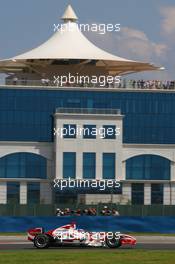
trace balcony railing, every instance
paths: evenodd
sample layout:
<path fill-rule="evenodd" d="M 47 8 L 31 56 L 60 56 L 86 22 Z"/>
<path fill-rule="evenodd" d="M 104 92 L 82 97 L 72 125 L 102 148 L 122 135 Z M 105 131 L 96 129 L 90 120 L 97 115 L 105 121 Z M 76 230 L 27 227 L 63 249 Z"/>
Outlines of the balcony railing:
<path fill-rule="evenodd" d="M 63 85 L 58 85 L 60 84 L 56 82 L 56 83 L 52 80 L 47 79 L 35 80 L 22 79 L 22 80 L 17 79 L 13 78 L 15 79 L 6 79 L 5 84 L 1 82 L 0 84 L 3 86 L 19 86 L 40 87 L 51 87 L 56 88 L 54 87 L 61 88 L 94 88 L 109 89 L 107 88 L 114 89 L 130 89 L 134 90 L 135 89 L 139 89 L 144 90 L 142 89 L 151 90 L 175 90 L 175 81 L 169 81 L 149 80 L 128 80 L 122 79 L 120 83 L 118 84 L 107 84 L 103 85 L 99 83 L 93 84 L 86 83 L 78 84 L 80 83 L 76 83 L 70 84 L 72 83 L 67 83 Z"/>
<path fill-rule="evenodd" d="M 93 108 L 95 109 L 91 108 L 56 108 L 56 113 L 60 113 L 73 114 L 100 114 L 104 115 L 102 114 L 109 115 L 121 115 L 121 110 L 119 109 L 99 109 Z"/>

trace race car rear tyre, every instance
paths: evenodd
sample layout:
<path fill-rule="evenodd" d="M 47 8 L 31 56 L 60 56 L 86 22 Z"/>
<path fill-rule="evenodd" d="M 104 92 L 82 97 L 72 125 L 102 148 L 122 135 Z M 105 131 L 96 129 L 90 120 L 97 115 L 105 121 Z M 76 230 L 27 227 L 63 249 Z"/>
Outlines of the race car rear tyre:
<path fill-rule="evenodd" d="M 115 236 L 115 233 L 114 233 L 112 238 L 110 238 L 106 237 L 106 241 L 105 241 L 107 246 L 110 248 L 118 248 L 122 245 L 121 244 L 120 238 Z"/>
<path fill-rule="evenodd" d="M 38 234 L 34 239 L 34 246 L 39 249 L 44 249 L 49 247 L 50 245 L 50 241 L 49 236 L 48 236 L 44 234 Z"/>

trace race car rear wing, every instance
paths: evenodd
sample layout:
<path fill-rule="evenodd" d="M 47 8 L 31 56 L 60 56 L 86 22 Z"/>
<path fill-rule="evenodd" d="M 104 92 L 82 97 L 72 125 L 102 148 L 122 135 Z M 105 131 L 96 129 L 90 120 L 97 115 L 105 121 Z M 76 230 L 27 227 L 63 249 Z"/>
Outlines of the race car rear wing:
<path fill-rule="evenodd" d="M 33 241 L 36 235 L 44 233 L 44 228 L 43 227 L 39 227 L 37 228 L 29 229 L 27 233 L 28 237 L 28 240 Z"/>

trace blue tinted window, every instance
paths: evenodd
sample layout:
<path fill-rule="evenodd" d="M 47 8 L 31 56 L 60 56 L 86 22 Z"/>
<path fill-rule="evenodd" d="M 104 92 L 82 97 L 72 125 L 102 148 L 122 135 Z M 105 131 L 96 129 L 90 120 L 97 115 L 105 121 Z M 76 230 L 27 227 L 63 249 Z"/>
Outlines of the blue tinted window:
<path fill-rule="evenodd" d="M 40 202 L 40 183 L 28 183 L 27 186 L 27 203 L 30 204 L 39 204 Z"/>
<path fill-rule="evenodd" d="M 17 182 L 7 182 L 7 203 L 14 204 L 19 204 L 20 194 L 20 184 Z"/>
<path fill-rule="evenodd" d="M 0 178 L 43 178 L 43 179 L 47 178 L 47 160 L 43 157 L 42 156 L 31 153 L 14 153 L 0 158 Z"/>
<path fill-rule="evenodd" d="M 126 162 L 126 179 L 145 180 L 170 180 L 170 161 L 167 159 L 159 156 L 153 155 L 141 155 L 128 159 Z"/>
<path fill-rule="evenodd" d="M 96 154 L 94 153 L 83 153 L 83 178 L 86 179 L 95 179 L 96 171 Z"/>
<path fill-rule="evenodd" d="M 163 204 L 163 184 L 151 184 L 151 204 Z"/>
<path fill-rule="evenodd" d="M 141 92 L 134 91 L 130 92 L 126 91 L 108 92 L 110 91 L 86 91 L 86 89 L 82 91 L 75 89 L 74 91 L 57 89 L 53 90 L 46 90 L 44 87 L 43 90 L 33 89 L 7 89 L 0 89 L 0 141 L 26 141 L 49 142 L 54 140 L 53 134 L 54 120 L 53 115 L 57 107 L 94 108 L 98 108 L 121 109 L 121 113 L 124 115 L 123 124 L 123 143 L 158 144 L 175 144 L 175 93 L 140 91 Z"/>
<path fill-rule="evenodd" d="M 142 183 L 132 183 L 132 204 L 144 204 L 144 184 Z"/>
<path fill-rule="evenodd" d="M 104 132 L 103 137 L 106 139 L 116 139 L 116 126 L 114 125 L 104 125 L 103 128 L 104 128 Z"/>
<path fill-rule="evenodd" d="M 66 138 L 76 138 L 76 125 L 74 124 L 64 124 L 63 129 L 63 137 Z"/>
<path fill-rule="evenodd" d="M 84 125 L 83 128 L 83 138 L 88 139 L 95 139 L 96 137 L 96 125 Z"/>
<path fill-rule="evenodd" d="M 76 153 L 74 152 L 64 152 L 63 155 L 63 178 L 76 178 Z"/>
<path fill-rule="evenodd" d="M 115 179 L 115 153 L 103 153 L 103 179 Z"/>

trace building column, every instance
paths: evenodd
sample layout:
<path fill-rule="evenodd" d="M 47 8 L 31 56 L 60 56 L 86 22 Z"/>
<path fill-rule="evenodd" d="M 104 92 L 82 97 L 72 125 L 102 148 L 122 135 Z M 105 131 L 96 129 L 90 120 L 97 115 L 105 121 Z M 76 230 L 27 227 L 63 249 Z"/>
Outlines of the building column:
<path fill-rule="evenodd" d="M 170 199 L 171 205 L 175 205 L 175 183 L 173 183 L 175 182 L 171 183 L 170 195 Z"/>
<path fill-rule="evenodd" d="M 55 165 L 54 163 L 55 169 L 54 178 L 58 179 L 62 179 L 63 177 L 63 151 L 59 152 L 59 149 L 62 149 L 62 143 L 63 139 L 61 138 L 60 137 L 60 136 L 56 134 L 54 137 L 54 151 L 55 159 L 54 161 Z M 60 127 L 59 128 L 60 124 L 59 126 L 59 120 L 56 115 L 54 118 L 55 119 L 54 126 L 57 132 L 58 127 L 59 129 Z"/>
<path fill-rule="evenodd" d="M 126 161 L 123 161 L 122 164 L 122 172 L 120 178 L 120 180 L 126 180 Z"/>
<path fill-rule="evenodd" d="M 27 182 L 20 182 L 20 204 L 27 204 Z"/>
<path fill-rule="evenodd" d="M 52 202 L 52 191 L 50 183 L 46 182 L 41 182 L 40 185 L 40 200 L 41 204 L 51 204 Z"/>
<path fill-rule="evenodd" d="M 123 117 L 125 116 L 121 116 L 116 122 L 116 127 L 120 128 L 120 134 L 116 136 L 117 143 L 116 146 L 116 157 L 117 161 L 116 174 L 116 178 L 118 181 L 123 180 L 125 180 L 125 170 L 126 162 L 122 162 L 123 156 Z"/>
<path fill-rule="evenodd" d="M 0 182 L 0 204 L 6 204 L 7 202 L 7 183 L 5 182 Z"/>
<path fill-rule="evenodd" d="M 151 203 L 151 184 L 149 183 L 145 183 L 144 186 L 144 205 L 150 205 Z"/>
<path fill-rule="evenodd" d="M 123 167 L 122 158 L 122 148 L 118 148 L 120 149 L 116 150 L 116 164 L 115 168 L 116 180 L 118 181 L 122 180 Z"/>
<path fill-rule="evenodd" d="M 171 161 L 171 163 L 170 167 L 171 165 L 170 172 L 171 176 L 170 174 L 170 179 L 171 181 L 175 181 L 175 162 Z"/>
<path fill-rule="evenodd" d="M 54 179 L 55 177 L 53 167 L 53 161 L 48 159 L 47 160 L 47 178 L 50 179 Z"/>
<path fill-rule="evenodd" d="M 102 155 L 104 154 L 96 152 L 96 180 L 101 180 L 103 176 L 103 163 L 102 159 L 103 161 L 103 157 Z"/>
<path fill-rule="evenodd" d="M 163 204 L 166 205 L 170 205 L 170 184 L 169 183 L 165 183 L 163 186 Z"/>
<path fill-rule="evenodd" d="M 59 179 L 63 179 L 63 152 L 58 153 L 57 151 L 56 155 L 56 159 L 55 170 L 55 175 L 56 177 L 54 178 Z"/>
<path fill-rule="evenodd" d="M 131 195 L 132 197 L 131 192 L 132 194 L 131 189 L 131 183 L 123 183 L 122 190 L 123 197 L 124 195 L 127 200 L 128 198 L 128 201 L 131 201 L 132 199 Z"/>
<path fill-rule="evenodd" d="M 83 177 L 83 153 L 79 152 L 76 152 L 76 179 L 82 179 Z"/>

